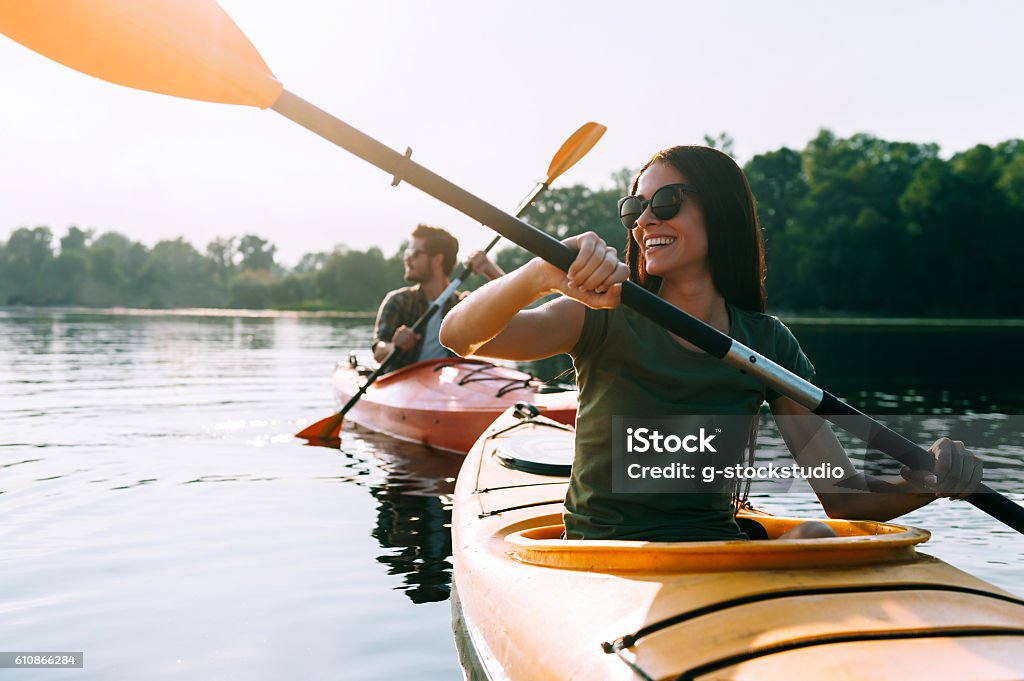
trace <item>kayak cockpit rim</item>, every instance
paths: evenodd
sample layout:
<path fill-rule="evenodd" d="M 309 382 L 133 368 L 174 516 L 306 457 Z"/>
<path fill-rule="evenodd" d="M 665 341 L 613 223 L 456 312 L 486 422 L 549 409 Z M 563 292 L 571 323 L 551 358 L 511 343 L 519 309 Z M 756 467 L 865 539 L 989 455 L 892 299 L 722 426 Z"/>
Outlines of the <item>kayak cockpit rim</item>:
<path fill-rule="evenodd" d="M 802 523 L 804 519 L 743 514 L 765 528 L 770 539 L 684 542 L 655 542 L 620 540 L 562 540 L 564 529 L 556 516 L 543 516 L 530 523 L 509 526 L 500 531 L 510 558 L 525 564 L 562 569 L 607 572 L 707 572 L 821 568 L 912 561 L 916 556 L 915 546 L 929 539 L 930 533 L 922 529 L 869 521 L 822 520 L 839 535 L 831 538 L 797 539 L 774 539 L 788 529 Z"/>

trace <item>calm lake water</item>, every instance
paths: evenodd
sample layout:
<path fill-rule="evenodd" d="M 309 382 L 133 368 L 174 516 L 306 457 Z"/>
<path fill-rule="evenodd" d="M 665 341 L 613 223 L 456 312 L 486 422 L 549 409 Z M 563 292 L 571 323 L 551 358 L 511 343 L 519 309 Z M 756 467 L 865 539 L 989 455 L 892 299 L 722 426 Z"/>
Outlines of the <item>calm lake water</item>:
<path fill-rule="evenodd" d="M 374 679 L 378 678 L 457 679 L 461 677 L 450 630 L 448 500 L 461 459 L 362 433 L 346 433 L 340 450 L 303 446 L 291 433 L 330 412 L 329 376 L 335 361 L 369 345 L 371 321 L 311 317 L 0 310 L 0 649 L 8 651 L 84 651 L 86 668 L 77 671 L 3 670 L 2 679 Z M 1024 347 L 1024 328 L 792 326 L 817 367 L 821 384 L 873 414 L 933 414 L 939 424 L 949 414 L 1024 414 L 1024 378 L 1001 358 L 1001 352 Z M 1024 595 L 1024 539 L 962 502 L 939 501 L 900 520 L 934 532 L 924 551 Z M 758 503 L 777 513 L 818 514 L 812 497 L 792 495 Z M 999 446 L 1001 456 L 1020 461 L 1024 443 L 1009 438 Z"/>

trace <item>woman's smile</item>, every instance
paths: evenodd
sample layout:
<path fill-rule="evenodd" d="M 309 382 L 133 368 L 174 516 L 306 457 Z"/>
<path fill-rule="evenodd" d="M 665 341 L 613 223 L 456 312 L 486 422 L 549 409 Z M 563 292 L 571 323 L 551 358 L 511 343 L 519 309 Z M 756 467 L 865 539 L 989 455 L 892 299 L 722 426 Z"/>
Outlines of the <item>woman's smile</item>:
<path fill-rule="evenodd" d="M 660 249 L 673 244 L 676 240 L 676 238 L 672 236 L 659 236 L 652 235 L 645 237 L 644 242 L 645 250 L 648 254 L 654 250 Z"/>
<path fill-rule="evenodd" d="M 648 206 L 637 220 L 637 227 L 633 231 L 634 237 L 642 245 L 647 272 L 655 276 L 664 276 L 681 267 L 680 274 L 684 271 L 692 274 L 694 266 L 701 271 L 705 269 L 707 253 L 707 236 L 702 213 L 699 207 L 699 198 L 695 195 L 687 195 L 677 214 L 666 220 L 659 219 Z M 670 184 L 687 182 L 687 178 L 672 166 L 662 163 L 656 163 L 643 172 L 638 183 L 638 195 L 649 198 L 660 188 Z"/>

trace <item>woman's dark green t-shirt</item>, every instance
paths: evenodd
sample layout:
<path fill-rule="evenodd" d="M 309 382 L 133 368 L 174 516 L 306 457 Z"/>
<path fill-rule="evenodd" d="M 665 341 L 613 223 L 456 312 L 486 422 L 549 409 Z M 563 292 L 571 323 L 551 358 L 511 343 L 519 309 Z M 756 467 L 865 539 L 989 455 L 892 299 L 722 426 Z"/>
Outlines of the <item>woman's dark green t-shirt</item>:
<path fill-rule="evenodd" d="M 694 541 L 744 538 L 734 519 L 729 493 L 616 493 L 612 491 L 612 417 L 651 418 L 682 415 L 755 415 L 766 398 L 770 402 L 778 395 L 755 379 L 705 353 L 685 349 L 666 330 L 629 309 L 620 307 L 610 310 L 587 310 L 580 338 L 571 353 L 578 377 L 580 404 L 576 426 L 575 455 L 564 515 L 567 539 L 634 539 L 654 541 Z M 730 336 L 804 378 L 811 379 L 815 370 L 789 329 L 774 317 L 729 306 Z"/>

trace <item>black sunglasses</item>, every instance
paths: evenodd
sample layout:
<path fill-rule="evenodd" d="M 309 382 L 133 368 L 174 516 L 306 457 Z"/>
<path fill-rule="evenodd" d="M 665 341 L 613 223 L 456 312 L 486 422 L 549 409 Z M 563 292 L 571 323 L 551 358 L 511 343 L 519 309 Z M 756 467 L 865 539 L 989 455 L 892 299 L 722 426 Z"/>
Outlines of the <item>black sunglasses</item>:
<path fill-rule="evenodd" d="M 649 205 L 652 212 L 659 220 L 669 220 L 678 213 L 684 202 L 683 192 L 699 193 L 697 187 L 684 183 L 676 183 L 662 186 L 653 193 L 650 200 L 645 200 L 632 195 L 621 198 L 618 202 L 619 216 L 623 225 L 628 231 L 636 227 L 636 222 Z"/>

